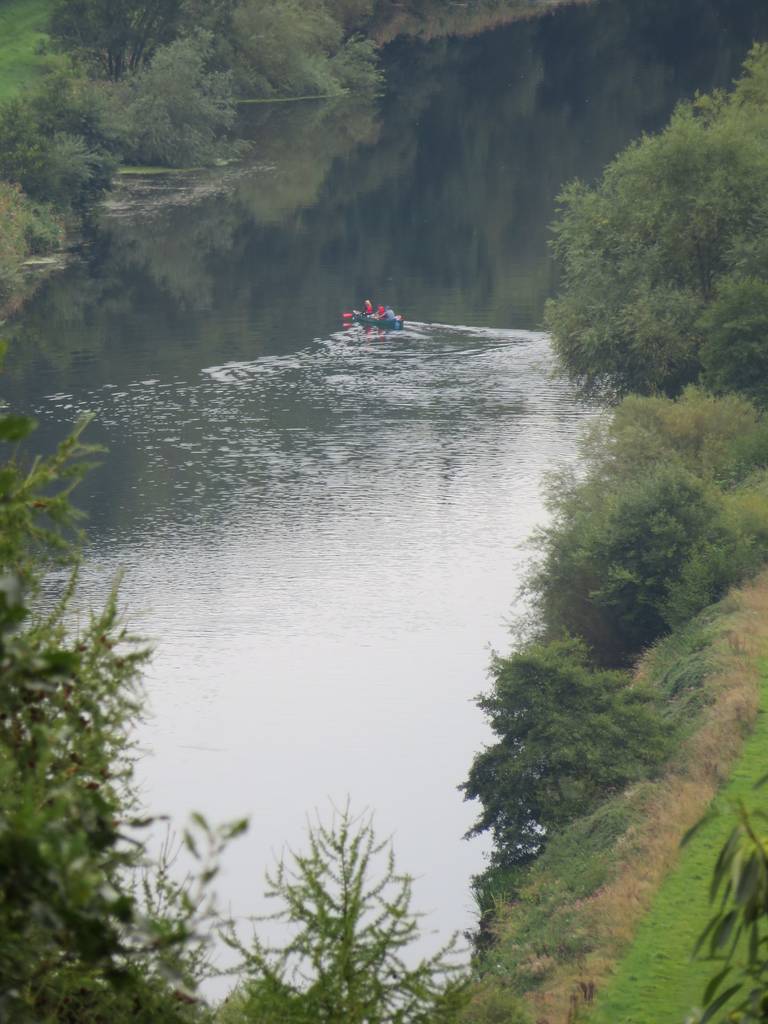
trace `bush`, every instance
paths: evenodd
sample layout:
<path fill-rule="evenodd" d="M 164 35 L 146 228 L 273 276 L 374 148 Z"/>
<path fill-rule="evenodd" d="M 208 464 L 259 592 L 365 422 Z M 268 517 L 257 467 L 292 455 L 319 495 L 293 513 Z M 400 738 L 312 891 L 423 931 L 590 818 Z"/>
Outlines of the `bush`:
<path fill-rule="evenodd" d="M 591 431 L 584 443 L 586 477 L 560 476 L 552 482 L 549 499 L 553 521 L 535 536 L 541 554 L 525 585 L 533 601 L 540 636 L 552 639 L 567 633 L 584 637 L 599 665 L 624 666 L 672 628 L 680 626 L 759 566 L 768 557 L 767 502 L 748 481 L 768 462 L 766 426 L 749 402 L 733 395 L 717 400 L 694 388 L 677 400 L 630 397 Z"/>
<path fill-rule="evenodd" d="M 564 269 L 564 293 L 547 305 L 546 318 L 560 362 L 569 375 L 588 387 L 604 386 L 620 394 L 628 391 L 678 393 L 685 384 L 696 380 L 701 372 L 702 316 L 723 281 L 760 246 L 768 210 L 768 135 L 764 112 L 768 94 L 768 46 L 755 47 L 745 65 L 745 76 L 731 97 L 719 95 L 679 106 L 665 131 L 633 144 L 610 164 L 595 189 L 578 183 L 568 186 L 559 197 L 560 213 L 554 229 L 554 250 Z"/>
<path fill-rule="evenodd" d="M 734 395 L 714 396 L 697 387 L 689 386 L 678 399 L 629 396 L 590 429 L 582 443 L 590 475 L 609 481 L 632 480 L 640 473 L 660 464 L 674 462 L 698 477 L 720 485 L 729 485 L 740 481 L 755 468 L 768 465 L 768 426 L 750 400 Z"/>
<path fill-rule="evenodd" d="M 727 278 L 719 286 L 716 298 L 703 315 L 700 322 L 704 340 L 701 352 L 704 382 L 716 392 L 737 391 L 748 396 L 763 407 L 768 403 L 768 282 L 749 277 L 743 280 Z"/>
<path fill-rule="evenodd" d="M 21 264 L 32 253 L 43 253 L 51 250 L 62 243 L 62 226 L 60 220 L 47 208 L 33 204 L 24 196 L 19 186 L 8 184 L 0 181 L 0 305 L 8 301 L 19 287 L 21 280 Z"/>
<path fill-rule="evenodd" d="M 211 50 L 210 33 L 199 33 L 194 36 L 178 40 L 158 50 L 148 68 L 113 89 L 110 101 L 114 117 L 124 135 L 124 156 L 131 162 L 175 166 L 184 166 L 210 162 L 229 151 L 220 138 L 233 124 L 235 114 L 230 75 L 205 70 Z"/>
<path fill-rule="evenodd" d="M 418 918 L 410 909 L 411 879 L 396 872 L 390 843 L 377 841 L 370 820 L 356 821 L 346 808 L 328 826 L 320 822 L 309 830 L 307 853 L 292 854 L 288 862 L 281 861 L 269 882 L 268 896 L 280 901 L 280 910 L 272 917 L 291 926 L 291 936 L 282 947 L 269 947 L 256 940 L 250 950 L 244 951 L 247 980 L 223 1008 L 218 1018 L 222 1024 L 313 1024 L 319 1020 L 349 1024 L 421 1024 L 427 1022 L 450 1024 L 466 1004 L 468 978 L 452 957 L 453 942 L 427 959 L 414 960 L 409 949 L 419 936 Z"/>
<path fill-rule="evenodd" d="M 492 664 L 493 689 L 477 701 L 498 741 L 475 756 L 467 781 L 461 787 L 466 799 L 479 799 L 482 811 L 470 835 L 491 831 L 495 843 L 491 863 L 505 867 L 531 860 L 542 853 L 549 836 L 580 815 L 590 813 L 612 792 L 653 773 L 668 753 L 668 731 L 661 718 L 652 693 L 642 686 L 633 686 L 625 673 L 591 670 L 584 644 L 575 640 L 533 645 L 506 658 L 496 657 Z"/>
<path fill-rule="evenodd" d="M 107 115 L 100 96 L 90 85 L 63 75 L 54 75 L 49 78 L 39 90 L 28 97 L 12 99 L 0 108 L 0 178 L 20 185 L 29 197 L 39 202 L 50 202 L 61 208 L 83 208 L 109 188 L 117 160 L 118 139 L 107 125 Z"/>
<path fill-rule="evenodd" d="M 3 413 L 0 417 L 0 446 L 11 450 L 0 471 L 0 816 L 0 1019 L 25 1024 L 42 1021 L 64 1024 L 102 1024 L 106 1020 L 176 1024 L 205 1021 L 206 1010 L 185 992 L 200 978 L 200 952 L 195 934 L 207 915 L 204 882 L 214 863 L 202 864 L 200 887 L 172 884 L 163 866 L 153 866 L 138 828 L 150 822 L 134 821 L 137 805 L 132 785 L 133 756 L 131 735 L 141 707 L 139 671 L 148 654 L 121 625 L 114 592 L 102 613 L 92 615 L 81 628 L 72 628 L 73 578 L 57 606 L 45 616 L 30 610 L 41 567 L 55 557 L 66 566 L 73 560 L 66 538 L 76 523 L 67 495 L 83 473 L 92 451 L 81 446 L 76 432 L 52 456 L 26 462 L 18 446 L 34 426 L 28 419 Z M 206 830 L 216 855 L 223 837 Z"/>
<path fill-rule="evenodd" d="M 358 37 L 354 37 L 345 43 L 338 53 L 332 58 L 330 65 L 333 76 L 344 92 L 355 93 L 370 92 L 379 89 L 383 82 L 383 74 L 377 63 L 375 45 L 369 40 Z"/>

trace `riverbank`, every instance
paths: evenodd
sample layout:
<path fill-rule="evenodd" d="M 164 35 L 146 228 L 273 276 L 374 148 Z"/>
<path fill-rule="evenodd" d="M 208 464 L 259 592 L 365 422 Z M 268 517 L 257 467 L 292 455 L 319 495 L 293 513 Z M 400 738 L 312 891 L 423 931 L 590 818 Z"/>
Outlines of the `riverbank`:
<path fill-rule="evenodd" d="M 35 258 L 62 262 L 66 243 L 65 219 L 48 205 L 32 203 L 23 193 L 19 187 L 0 181 L 0 320 L 18 310 L 29 292 L 27 285 L 25 270 Z"/>
<path fill-rule="evenodd" d="M 495 943 L 487 962 L 495 965 L 481 982 L 475 998 L 479 1013 L 484 1005 L 508 1005 L 528 1019 L 514 993 L 528 1004 L 531 1020 L 561 1024 L 590 1009 L 589 1019 L 604 1024 L 677 1024 L 697 1002 L 712 971 L 711 965 L 689 963 L 693 947 L 711 914 L 706 893 L 717 850 L 733 825 L 728 816 L 713 819 L 681 852 L 681 838 L 712 807 L 725 809 L 764 774 L 765 710 L 768 705 L 768 572 L 756 580 L 738 589 L 683 630 L 664 641 L 640 663 L 637 677 L 642 683 L 699 706 L 696 722 L 662 778 L 627 790 L 555 839 L 520 888 L 516 899 L 500 911 L 495 926 Z"/>
<path fill-rule="evenodd" d="M 700 935 L 704 932 L 714 910 L 708 897 L 714 863 L 734 827 L 733 808 L 742 800 L 748 808 L 765 807 L 765 794 L 756 793 L 754 787 L 766 772 L 765 753 L 768 748 L 768 640 L 765 627 L 768 603 L 764 577 L 745 601 L 753 622 L 736 624 L 729 641 L 738 650 L 747 625 L 746 643 L 739 653 L 751 692 L 756 667 L 759 671 L 758 706 L 753 728 L 731 769 L 728 780 L 707 810 L 713 815 L 674 858 L 672 871 L 665 875 L 647 913 L 642 917 L 626 956 L 616 964 L 596 1000 L 594 1024 L 679 1024 L 701 1000 L 705 989 L 717 968 L 702 958 L 692 959 L 690 955 Z M 747 717 L 752 718 L 751 699 Z"/>

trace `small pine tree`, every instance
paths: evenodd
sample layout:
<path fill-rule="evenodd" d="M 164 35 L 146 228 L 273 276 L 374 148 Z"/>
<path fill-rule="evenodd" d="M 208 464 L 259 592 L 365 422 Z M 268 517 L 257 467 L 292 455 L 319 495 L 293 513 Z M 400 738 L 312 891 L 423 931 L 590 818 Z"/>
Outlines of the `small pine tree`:
<path fill-rule="evenodd" d="M 284 906 L 268 919 L 288 924 L 293 936 L 282 946 L 267 946 L 257 938 L 247 951 L 231 936 L 230 941 L 245 954 L 244 969 L 249 978 L 222 1009 L 221 1021 L 296 1024 L 343 1022 L 348 1024 L 422 1024 L 454 1021 L 467 1000 L 467 975 L 455 960 L 455 938 L 431 957 L 408 966 L 403 953 L 419 936 L 418 915 L 411 911 L 412 879 L 397 872 L 390 842 L 376 839 L 371 819 L 354 819 L 348 806 L 326 825 L 319 820 L 309 829 L 307 854 L 290 852 L 289 864 L 282 858 L 273 874 L 267 876 L 267 897 L 280 900 Z M 375 878 L 373 864 L 383 854 L 385 866 Z"/>

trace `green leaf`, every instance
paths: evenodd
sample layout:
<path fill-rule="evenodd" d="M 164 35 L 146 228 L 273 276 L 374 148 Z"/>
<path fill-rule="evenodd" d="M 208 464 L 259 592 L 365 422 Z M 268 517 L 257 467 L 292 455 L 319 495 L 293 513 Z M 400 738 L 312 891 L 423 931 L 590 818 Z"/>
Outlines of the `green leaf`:
<path fill-rule="evenodd" d="M 702 1001 L 705 1006 L 709 1004 L 722 983 L 733 968 L 729 965 L 711 978 L 705 990 Z"/>
<path fill-rule="evenodd" d="M 200 857 L 198 849 L 194 839 L 192 835 L 189 831 L 185 830 L 183 834 L 183 843 L 192 855 L 197 859 Z"/>
<path fill-rule="evenodd" d="M 243 818 L 227 826 L 225 830 L 225 838 L 230 840 L 243 834 L 248 830 L 249 824 L 249 818 Z"/>
<path fill-rule="evenodd" d="M 711 942 L 711 949 L 713 953 L 727 944 L 738 918 L 738 911 L 732 910 L 723 916 L 714 932 Z"/>
<path fill-rule="evenodd" d="M 734 899 L 737 904 L 744 904 L 753 898 L 756 892 L 758 880 L 760 875 L 760 864 L 757 855 L 753 852 L 748 859 L 746 864 L 742 867 L 739 873 L 735 892 Z"/>
<path fill-rule="evenodd" d="M 703 932 L 700 935 L 693 950 L 692 957 L 695 958 L 698 954 L 705 942 L 707 938 L 714 928 L 720 919 L 720 914 L 718 913 L 711 918 Z"/>
<path fill-rule="evenodd" d="M 704 816 L 685 833 L 680 842 L 681 847 L 685 846 L 698 832 L 702 827 L 710 822 L 716 815 L 713 811 Z"/>
<path fill-rule="evenodd" d="M 706 1024 L 735 993 L 739 991 L 742 987 L 741 982 L 725 990 L 706 1010 L 701 1019 L 700 1024 Z"/>

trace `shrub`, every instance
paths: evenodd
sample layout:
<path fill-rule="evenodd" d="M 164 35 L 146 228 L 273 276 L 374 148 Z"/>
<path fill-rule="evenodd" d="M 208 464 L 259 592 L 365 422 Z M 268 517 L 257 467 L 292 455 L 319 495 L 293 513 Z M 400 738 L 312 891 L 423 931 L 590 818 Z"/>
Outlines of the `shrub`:
<path fill-rule="evenodd" d="M 768 428 L 755 406 L 745 398 L 735 395 L 713 396 L 701 388 L 689 386 L 677 400 L 660 397 L 629 396 L 589 430 L 582 442 L 590 476 L 616 481 L 634 479 L 637 475 L 661 463 L 675 462 L 698 477 L 723 485 L 737 483 L 756 467 L 768 465 Z"/>
<path fill-rule="evenodd" d="M 634 686 L 622 672 L 592 671 L 584 644 L 573 639 L 546 644 L 534 644 L 506 658 L 495 657 L 491 669 L 493 681 L 491 691 L 476 700 L 498 740 L 475 756 L 467 781 L 461 787 L 466 799 L 479 799 L 483 809 L 469 835 L 490 831 L 495 843 L 491 862 L 505 867 L 530 860 L 544 850 L 548 836 L 581 814 L 591 813 L 610 793 L 653 773 L 668 751 L 668 731 L 661 718 L 652 693 L 642 686 Z"/>
<path fill-rule="evenodd" d="M 372 41 L 358 37 L 354 37 L 346 42 L 330 62 L 331 71 L 343 92 L 356 93 L 369 92 L 379 89 L 383 82 L 383 74 L 377 63 L 375 47 Z"/>
<path fill-rule="evenodd" d="M 233 124 L 235 114 L 229 75 L 205 70 L 211 47 L 210 33 L 199 33 L 194 36 L 178 40 L 158 50 L 148 68 L 113 89 L 110 101 L 116 121 L 121 124 L 124 135 L 124 156 L 133 162 L 175 166 L 208 163 L 228 151 L 220 136 Z"/>
<path fill-rule="evenodd" d="M 559 197 L 560 213 L 554 227 L 553 248 L 564 269 L 564 291 L 547 305 L 546 318 L 560 362 L 568 374 L 588 387 L 604 386 L 620 394 L 628 391 L 678 393 L 685 384 L 697 379 L 701 370 L 702 314 L 712 301 L 720 282 L 737 268 L 763 233 L 768 189 L 768 136 L 764 113 L 768 90 L 768 46 L 755 47 L 745 65 L 745 76 L 731 98 L 720 94 L 678 107 L 666 129 L 657 136 L 645 136 L 613 160 L 595 189 L 579 183 L 569 185 Z M 718 381 L 724 368 L 712 365 Z"/>
<path fill-rule="evenodd" d="M 43 253 L 53 249 L 62 242 L 62 224 L 49 208 L 31 203 L 23 194 L 19 186 L 0 181 L 0 305 L 10 299 L 20 285 L 22 262 L 32 253 Z"/>
<path fill-rule="evenodd" d="M 90 85 L 63 75 L 53 75 L 32 95 L 7 101 L 0 110 L 0 177 L 20 185 L 29 197 L 40 202 L 51 202 L 61 208 L 82 208 L 109 188 L 115 167 L 118 142 L 112 129 L 107 127 L 107 117 L 101 98 Z"/>
<path fill-rule="evenodd" d="M 768 558 L 768 503 L 751 482 L 768 460 L 767 427 L 748 400 L 732 395 L 718 400 L 697 389 L 689 389 L 677 400 L 631 397 L 589 432 L 583 446 L 586 474 L 582 480 L 565 474 L 553 479 L 548 496 L 553 521 L 535 536 L 541 556 L 530 572 L 525 588 L 531 595 L 541 637 L 555 638 L 567 633 L 585 638 L 598 664 L 624 666 L 673 627 L 678 628 Z"/>
<path fill-rule="evenodd" d="M 704 382 L 717 392 L 737 391 L 748 396 L 764 407 L 768 402 L 768 282 L 749 277 L 743 280 L 727 278 L 719 286 L 716 298 L 703 315 L 700 322 L 704 340 L 701 353 Z"/>
<path fill-rule="evenodd" d="M 76 521 L 67 496 L 84 471 L 91 451 L 80 444 L 77 433 L 62 443 L 55 455 L 26 462 L 19 446 L 34 425 L 27 419 L 5 413 L 0 416 L 0 446 L 11 450 L 0 471 L 0 838 L 0 1019 L 26 1024 L 36 1021 L 85 1024 L 130 1020 L 138 1024 L 203 1022 L 207 1012 L 181 989 L 199 979 L 199 952 L 191 939 L 206 916 L 204 881 L 215 864 L 202 864 L 200 889 L 171 884 L 164 870 L 154 871 L 140 833 L 132 782 L 132 731 L 141 706 L 139 672 L 147 653 L 122 626 L 114 592 L 104 610 L 76 629 L 71 626 L 73 579 L 56 607 L 47 615 L 34 614 L 30 607 L 40 569 L 55 553 L 65 566 L 73 559 L 66 537 Z M 221 836 L 206 830 L 216 852 Z"/>

